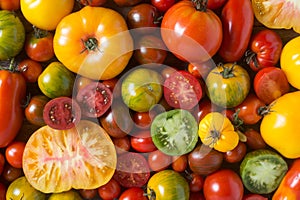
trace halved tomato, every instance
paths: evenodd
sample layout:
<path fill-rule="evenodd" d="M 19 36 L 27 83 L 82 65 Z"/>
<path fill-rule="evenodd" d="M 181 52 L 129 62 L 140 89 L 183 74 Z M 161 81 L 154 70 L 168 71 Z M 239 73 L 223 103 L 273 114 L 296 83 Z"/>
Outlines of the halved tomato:
<path fill-rule="evenodd" d="M 48 126 L 44 126 L 34 132 L 26 143 L 23 156 L 23 171 L 29 183 L 35 188 L 44 193 L 56 193 L 70 190 L 71 188 L 78 189 L 92 189 L 97 188 L 107 183 L 112 177 L 115 171 L 117 159 L 114 145 L 106 131 L 97 124 L 87 120 L 82 120 L 73 128 L 66 130 L 57 130 Z"/>

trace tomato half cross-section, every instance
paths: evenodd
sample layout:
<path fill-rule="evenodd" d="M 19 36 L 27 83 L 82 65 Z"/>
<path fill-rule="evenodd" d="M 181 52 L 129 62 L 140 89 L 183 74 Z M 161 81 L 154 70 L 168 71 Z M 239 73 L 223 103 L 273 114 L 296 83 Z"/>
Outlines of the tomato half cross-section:
<path fill-rule="evenodd" d="M 57 130 L 45 125 L 33 133 L 27 142 L 24 150 L 23 159 L 23 171 L 29 183 L 38 190 L 44 193 L 56 193 L 70 190 L 71 188 L 78 189 L 95 189 L 107 183 L 112 177 L 115 171 L 117 159 L 115 148 L 108 134 L 97 124 L 91 121 L 86 120 L 82 120 L 73 128 L 66 130 Z"/>

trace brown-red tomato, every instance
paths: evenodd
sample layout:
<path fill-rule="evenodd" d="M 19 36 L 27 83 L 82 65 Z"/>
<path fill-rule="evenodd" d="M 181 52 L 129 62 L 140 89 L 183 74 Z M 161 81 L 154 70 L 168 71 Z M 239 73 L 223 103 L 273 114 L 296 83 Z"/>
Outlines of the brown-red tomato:
<path fill-rule="evenodd" d="M 18 69 L 24 77 L 27 82 L 31 83 L 35 83 L 38 79 L 39 75 L 42 73 L 43 69 L 42 64 L 34 60 L 30 59 L 25 59 L 18 63 Z"/>

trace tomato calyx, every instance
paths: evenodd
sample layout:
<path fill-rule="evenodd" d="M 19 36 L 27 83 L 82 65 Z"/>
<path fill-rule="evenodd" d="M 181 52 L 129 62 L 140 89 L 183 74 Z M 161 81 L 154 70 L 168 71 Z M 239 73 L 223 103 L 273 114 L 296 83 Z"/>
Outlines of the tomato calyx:
<path fill-rule="evenodd" d="M 82 41 L 84 45 L 84 47 L 85 47 L 81 53 L 82 53 L 87 50 L 89 51 L 93 51 L 97 50 L 101 52 L 101 51 L 98 47 L 98 40 L 95 38 L 89 38 L 85 41 Z"/>
<path fill-rule="evenodd" d="M 8 61 L 1 61 L 0 64 L 0 70 L 7 70 L 13 73 L 16 72 L 21 72 L 17 69 L 15 59 L 13 58 Z"/>
<path fill-rule="evenodd" d="M 192 0 L 193 3 L 196 9 L 196 10 L 204 12 L 206 12 L 207 8 L 208 0 Z"/>
<path fill-rule="evenodd" d="M 156 195 L 155 191 L 151 188 L 148 188 L 150 192 L 150 193 L 151 194 L 147 193 L 144 195 L 149 197 L 149 200 L 156 200 Z"/>
<path fill-rule="evenodd" d="M 33 25 L 34 37 L 38 39 L 46 37 L 48 35 L 48 31 L 46 30 L 41 29 L 34 26 Z"/>
<path fill-rule="evenodd" d="M 233 74 L 234 68 L 234 67 L 236 64 L 237 63 L 233 63 L 231 67 L 225 67 L 223 63 L 219 63 L 218 66 L 219 67 L 223 68 L 222 69 L 222 71 L 220 72 L 214 72 L 214 73 L 222 75 L 223 78 L 226 79 L 232 78 L 235 77 L 234 72 Z"/>
<path fill-rule="evenodd" d="M 247 50 L 245 53 L 245 60 L 248 65 L 253 62 L 253 66 L 257 69 L 259 68 L 259 64 L 256 56 L 257 54 L 254 52 L 250 50 Z"/>

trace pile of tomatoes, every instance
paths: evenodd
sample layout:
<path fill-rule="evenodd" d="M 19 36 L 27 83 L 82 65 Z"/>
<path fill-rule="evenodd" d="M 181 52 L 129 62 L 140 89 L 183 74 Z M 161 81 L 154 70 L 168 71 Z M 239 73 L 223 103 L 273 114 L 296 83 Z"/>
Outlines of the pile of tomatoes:
<path fill-rule="evenodd" d="M 279 5 L 270 0 L 270 5 L 263 0 L 54 0 L 32 1 L 28 0 L 2 0 L 0 6 L 0 117 L 0 199 L 49 199 L 156 200 L 200 200 L 230 200 L 299 199 L 300 195 L 287 180 L 297 176 L 300 154 L 297 124 L 299 110 L 300 90 L 299 49 L 298 24 L 295 20 L 283 21 L 284 12 L 276 13 L 278 25 L 273 21 L 272 2 L 275 9 Z M 274 28 L 295 28 L 287 31 L 293 38 L 285 41 Z M 254 25 L 260 25 L 260 30 L 254 30 Z"/>

